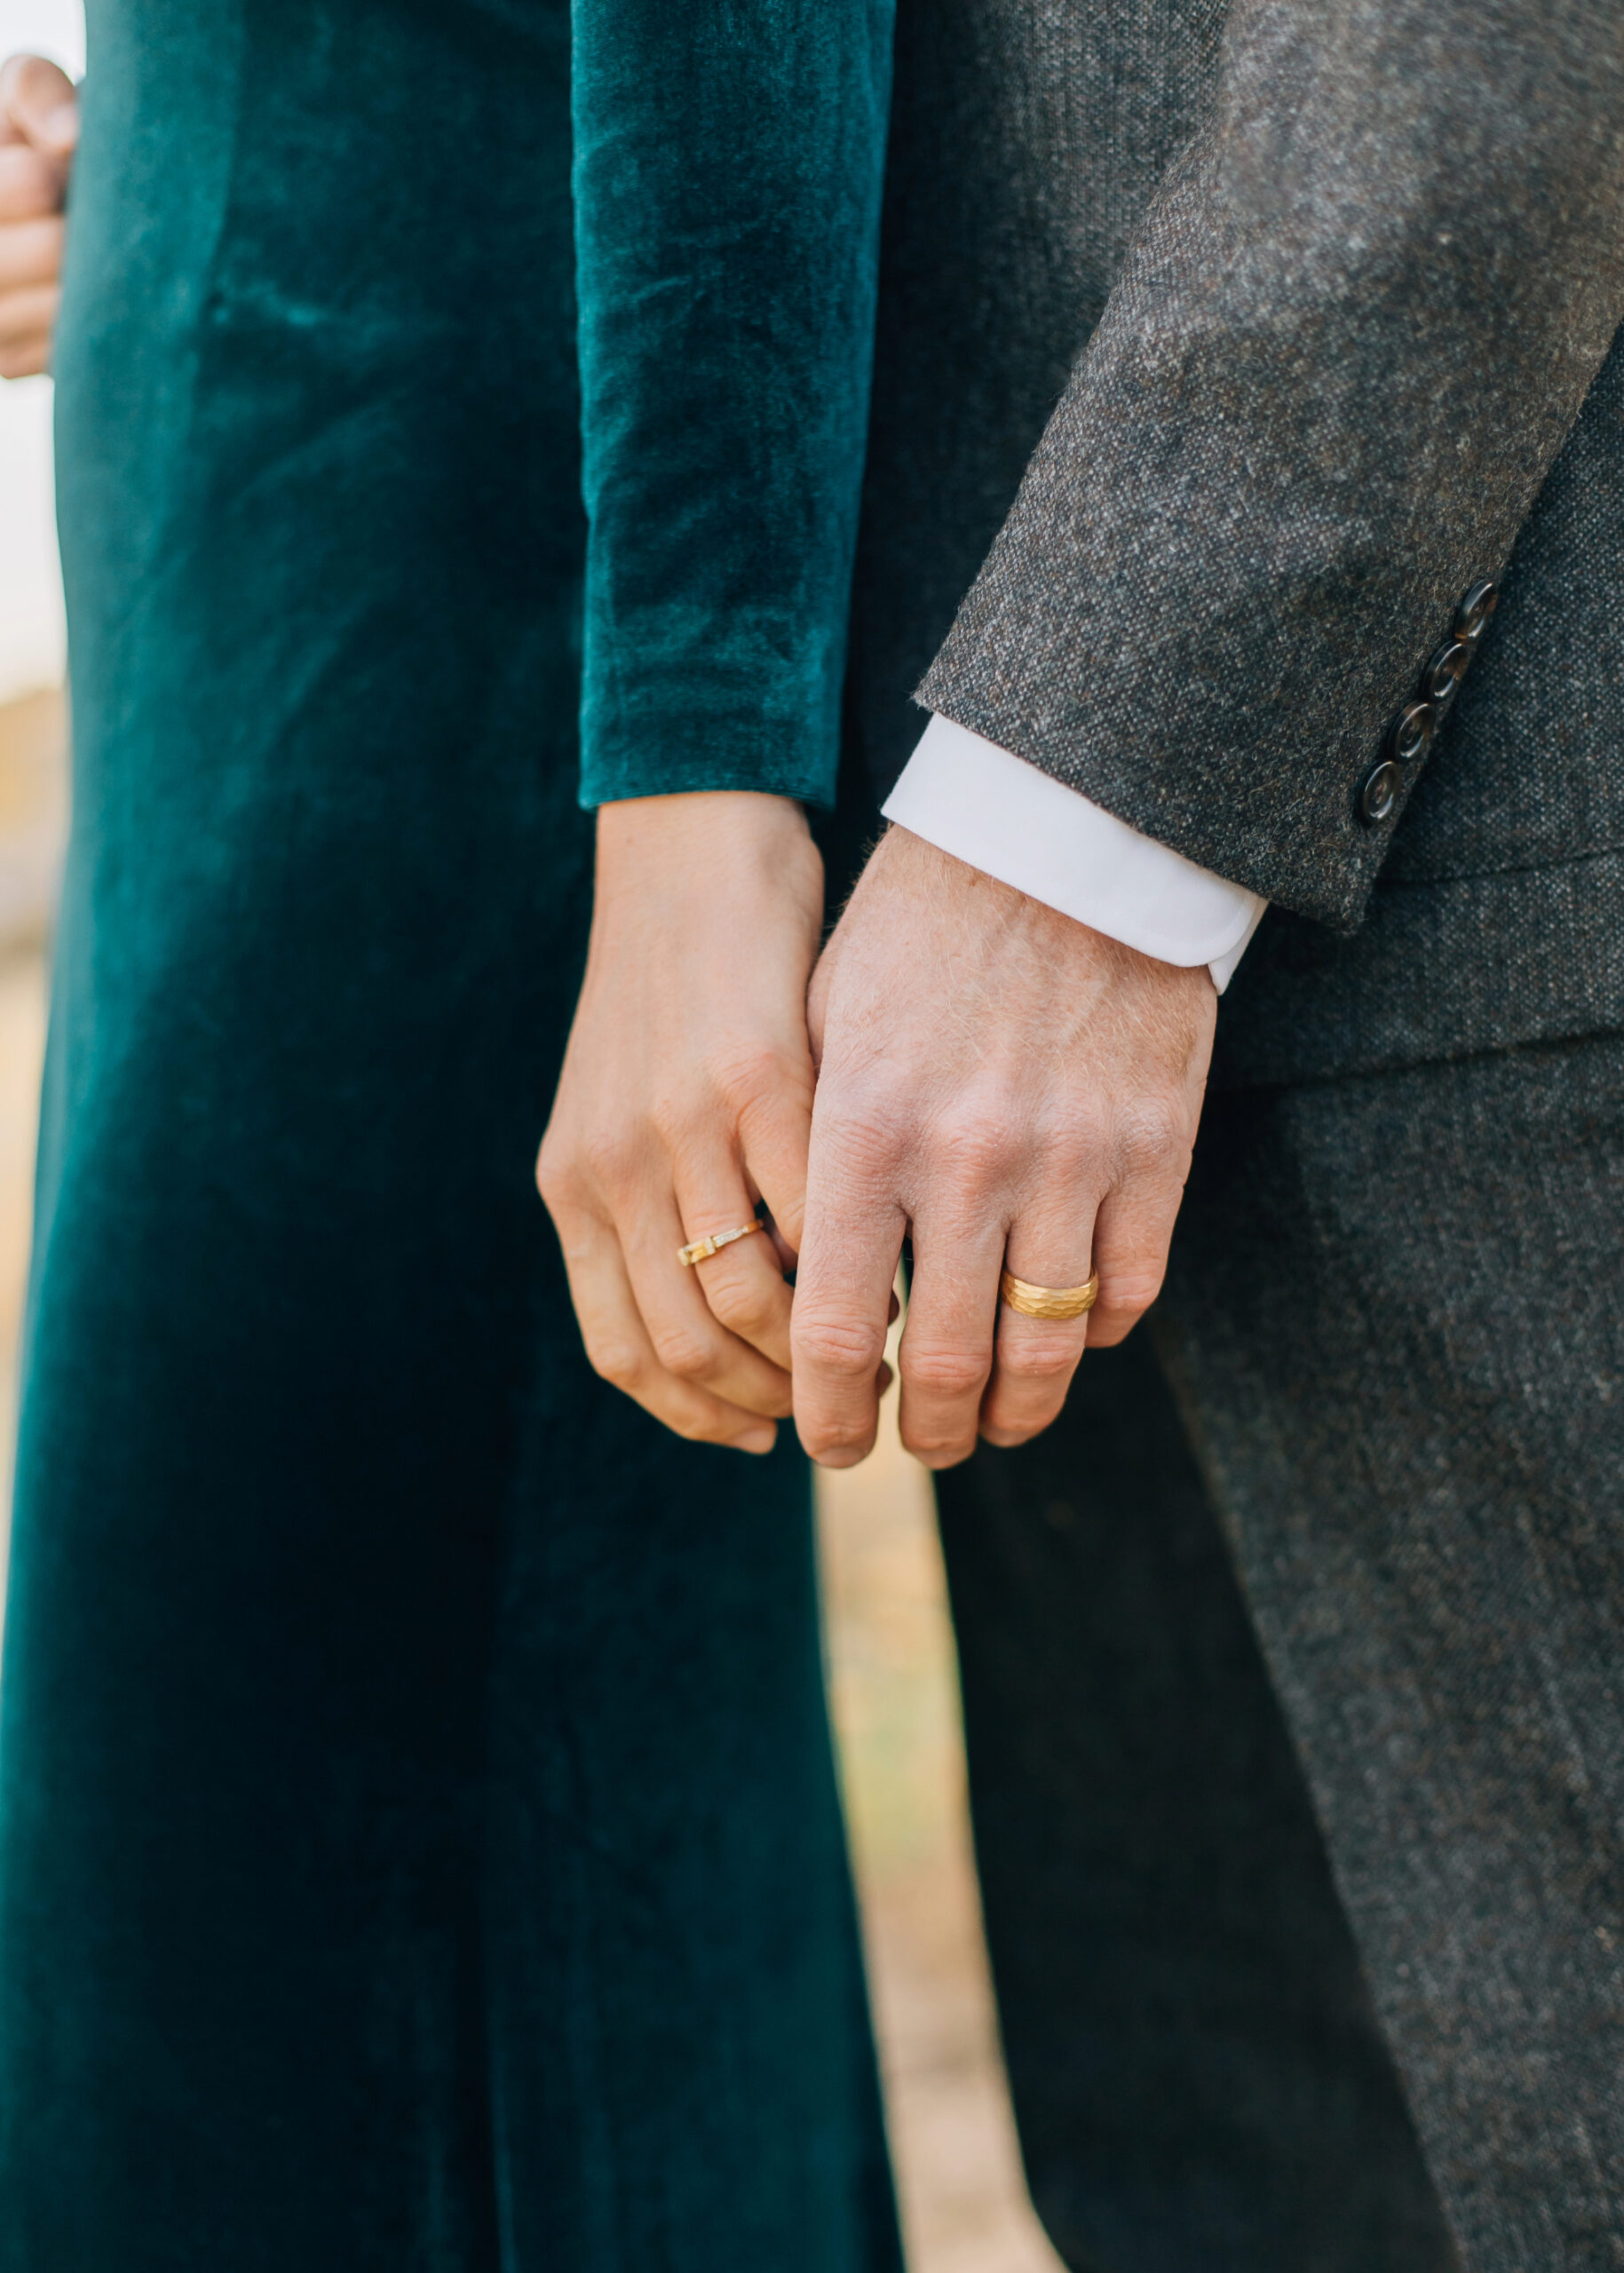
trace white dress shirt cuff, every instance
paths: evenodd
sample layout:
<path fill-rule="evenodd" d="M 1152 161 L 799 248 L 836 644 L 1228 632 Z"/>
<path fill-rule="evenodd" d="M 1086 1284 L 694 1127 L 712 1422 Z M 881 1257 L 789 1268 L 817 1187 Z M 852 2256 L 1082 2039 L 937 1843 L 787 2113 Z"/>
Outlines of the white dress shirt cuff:
<path fill-rule="evenodd" d="M 1133 828 L 1055 778 L 945 717 L 935 715 L 883 808 L 885 817 L 947 852 L 1081 923 L 1153 957 L 1186 968 L 1206 962 L 1222 994 L 1269 903 L 1259 895 L 1208 871 Z"/>

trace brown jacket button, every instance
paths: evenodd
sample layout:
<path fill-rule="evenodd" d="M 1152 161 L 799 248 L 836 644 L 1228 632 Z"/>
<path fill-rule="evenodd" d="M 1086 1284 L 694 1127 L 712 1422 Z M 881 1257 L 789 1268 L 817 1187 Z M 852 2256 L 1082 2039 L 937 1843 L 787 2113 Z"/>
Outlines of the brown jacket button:
<path fill-rule="evenodd" d="M 1401 778 L 1398 766 L 1390 757 L 1375 764 L 1364 779 L 1358 796 L 1357 810 L 1359 819 L 1368 825 L 1376 825 L 1387 820 L 1397 804 Z"/>
<path fill-rule="evenodd" d="M 1498 587 L 1493 582 L 1485 580 L 1474 584 L 1462 598 L 1458 607 L 1454 634 L 1457 640 L 1474 643 L 1478 639 L 1498 604 L 1499 595 Z"/>
<path fill-rule="evenodd" d="M 1471 643 L 1463 639 L 1452 639 L 1437 649 L 1426 666 L 1422 683 L 1422 697 L 1432 705 L 1437 723 L 1451 708 L 1476 650 Z"/>
<path fill-rule="evenodd" d="M 1435 722 L 1435 709 L 1430 701 L 1417 701 L 1407 704 L 1394 721 L 1390 741 L 1390 756 L 1401 764 L 1410 764 L 1423 758 L 1430 746 Z"/>

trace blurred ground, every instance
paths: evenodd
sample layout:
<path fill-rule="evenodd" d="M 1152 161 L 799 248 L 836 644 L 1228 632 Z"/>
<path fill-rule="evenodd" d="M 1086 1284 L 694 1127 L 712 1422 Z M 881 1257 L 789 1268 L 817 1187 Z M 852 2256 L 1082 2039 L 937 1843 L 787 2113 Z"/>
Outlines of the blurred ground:
<path fill-rule="evenodd" d="M 826 1479 L 820 1507 L 833 1691 L 912 2273 L 1058 2273 L 1025 2194 L 997 2043 L 968 1836 L 954 1658 L 927 1477 L 899 1449 L 890 1414 L 881 1450 L 861 1469 Z M 18 1334 L 27 1264 L 36 1112 L 44 1031 L 46 943 L 66 813 L 64 704 L 48 692 L 0 705 L 0 1462 L 9 1474 Z M 4 1575 L 4 1495 L 0 1495 L 0 1575 Z"/>
<path fill-rule="evenodd" d="M 970 1842 L 955 1658 L 929 1480 L 896 1441 L 892 1396 L 880 1446 L 863 1467 L 820 1479 L 820 1518 L 833 1699 L 911 2273 L 1060 2273 L 1026 2194 L 998 2041 Z"/>

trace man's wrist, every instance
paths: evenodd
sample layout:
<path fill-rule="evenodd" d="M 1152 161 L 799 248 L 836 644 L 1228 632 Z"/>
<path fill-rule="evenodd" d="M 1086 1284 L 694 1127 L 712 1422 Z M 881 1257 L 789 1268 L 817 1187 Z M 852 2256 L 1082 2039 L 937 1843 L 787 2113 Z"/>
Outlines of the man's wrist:
<path fill-rule="evenodd" d="M 940 849 L 1085 925 L 1154 958 L 1185 968 L 1206 964 L 1222 994 L 1268 905 L 1261 897 L 1192 863 L 1019 758 L 939 715 L 933 718 L 884 807 L 886 816 Z"/>

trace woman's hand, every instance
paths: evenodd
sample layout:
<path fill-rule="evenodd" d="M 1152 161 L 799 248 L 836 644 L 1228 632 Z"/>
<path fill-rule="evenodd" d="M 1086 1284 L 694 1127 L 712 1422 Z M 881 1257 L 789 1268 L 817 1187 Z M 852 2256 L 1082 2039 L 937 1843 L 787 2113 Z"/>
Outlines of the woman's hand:
<path fill-rule="evenodd" d="M 598 811 L 596 903 L 586 977 L 536 1176 L 560 1237 L 576 1310 L 592 1366 L 681 1436 L 765 1453 L 790 1407 L 788 1290 L 780 1257 L 799 1248 L 814 1075 L 806 1033 L 805 994 L 822 925 L 822 865 L 798 804 L 782 797 L 740 791 L 630 800 Z M 677 1260 L 681 1245 L 752 1222 L 757 1198 L 764 1200 L 779 1237 L 745 1236 L 689 1268 Z"/>
<path fill-rule="evenodd" d="M 59 296 L 67 186 L 78 137 L 79 115 L 74 84 L 56 66 L 36 56 L 13 56 L 0 71 L 0 377 L 20 378 L 46 369 Z"/>

